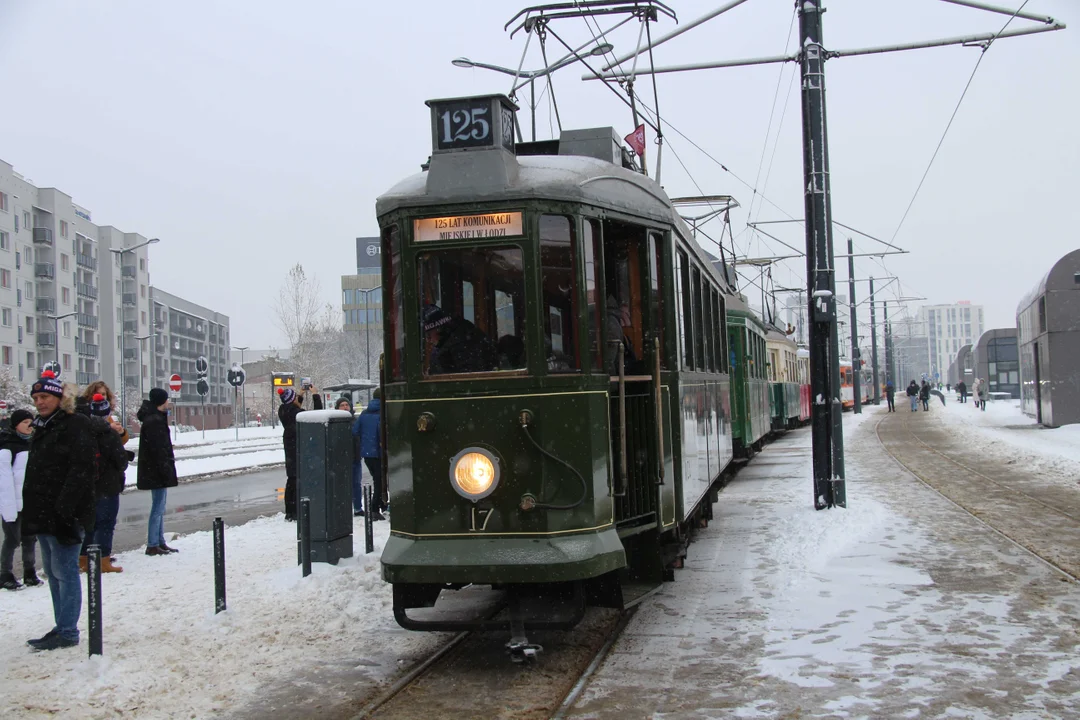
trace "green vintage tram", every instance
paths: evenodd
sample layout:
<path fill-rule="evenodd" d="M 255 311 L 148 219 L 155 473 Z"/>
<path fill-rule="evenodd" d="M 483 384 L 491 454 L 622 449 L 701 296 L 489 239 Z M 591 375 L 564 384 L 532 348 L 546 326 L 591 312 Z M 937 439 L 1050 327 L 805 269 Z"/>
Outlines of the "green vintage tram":
<path fill-rule="evenodd" d="M 731 404 L 733 411 L 734 423 L 732 437 L 735 456 L 746 457 L 761 449 L 771 429 L 769 391 L 765 334 L 765 326 L 745 302 L 745 298 L 741 296 L 729 298 L 727 311 L 728 333 L 732 356 L 733 366 L 731 385 Z"/>
<path fill-rule="evenodd" d="M 719 278 L 658 184 L 634 169 L 611 128 L 563 132 L 558 141 L 515 145 L 512 127 L 514 107 L 504 95 L 431 101 L 433 152 L 423 171 L 397 184 L 376 201 L 382 240 L 385 346 L 383 406 L 392 531 L 382 554 L 383 579 L 393 584 L 395 618 L 406 629 L 509 628 L 512 653 L 530 653 L 525 630 L 573 626 L 588 603 L 619 607 L 637 593 L 668 578 L 684 553 L 687 526 L 709 515 L 719 479 L 732 458 L 726 303 Z M 430 613 L 441 592 L 488 585 L 507 599 L 507 620 Z"/>

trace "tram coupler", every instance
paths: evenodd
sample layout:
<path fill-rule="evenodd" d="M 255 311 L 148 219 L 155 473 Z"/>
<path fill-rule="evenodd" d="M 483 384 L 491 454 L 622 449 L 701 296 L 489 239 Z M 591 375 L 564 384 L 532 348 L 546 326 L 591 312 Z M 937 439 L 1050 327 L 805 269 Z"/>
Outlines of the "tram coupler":
<path fill-rule="evenodd" d="M 529 642 L 525 634 L 524 615 L 521 608 L 520 599 L 517 593 L 511 593 L 508 604 L 508 610 L 510 618 L 511 637 L 505 646 L 512 662 L 519 664 L 534 659 L 544 648 L 540 645 Z"/>

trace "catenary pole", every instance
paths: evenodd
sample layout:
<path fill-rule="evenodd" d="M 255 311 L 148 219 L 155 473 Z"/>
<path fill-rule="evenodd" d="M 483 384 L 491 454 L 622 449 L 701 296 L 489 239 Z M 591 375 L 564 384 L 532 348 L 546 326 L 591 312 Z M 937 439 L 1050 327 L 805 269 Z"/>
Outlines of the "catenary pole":
<path fill-rule="evenodd" d="M 875 301 L 874 278 L 870 276 L 869 281 L 870 315 L 871 331 L 871 357 L 872 371 L 874 386 L 874 392 L 873 396 L 875 405 L 880 405 L 880 398 L 881 384 L 878 372 L 878 352 L 876 322 Z"/>
<path fill-rule="evenodd" d="M 861 414 L 862 410 L 861 394 L 861 355 L 858 345 L 858 333 L 854 270 L 853 241 L 849 237 L 847 242 L 848 254 L 850 325 L 852 368 L 852 378 L 854 401 L 853 414 Z"/>
<path fill-rule="evenodd" d="M 892 363 L 891 340 L 891 331 L 888 318 L 888 303 L 882 303 L 883 309 L 884 341 L 885 347 L 885 376 L 886 382 L 893 380 L 895 389 L 896 385 L 893 373 Z"/>
<path fill-rule="evenodd" d="M 824 74 L 825 52 L 822 45 L 821 0 L 798 0 L 802 86 L 803 147 L 808 305 L 809 315 L 814 504 L 817 509 L 846 505 L 840 389 L 834 267 L 827 143 Z"/>

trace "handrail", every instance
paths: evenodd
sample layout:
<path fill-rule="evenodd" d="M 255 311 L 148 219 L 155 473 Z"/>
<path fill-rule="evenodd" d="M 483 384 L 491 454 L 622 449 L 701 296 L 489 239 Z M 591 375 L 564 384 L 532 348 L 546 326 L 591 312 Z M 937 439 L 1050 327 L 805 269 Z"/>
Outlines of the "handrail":
<path fill-rule="evenodd" d="M 663 485 L 665 478 L 665 457 L 661 378 L 661 352 L 659 338 L 654 338 L 655 361 L 653 378 L 655 395 L 656 407 L 657 442 L 659 459 L 658 468 L 658 485 Z"/>
<path fill-rule="evenodd" d="M 620 434 L 620 465 L 619 469 L 620 489 L 613 494 L 617 497 L 625 497 L 628 483 L 627 466 L 627 433 L 626 429 L 625 356 L 625 345 L 621 339 L 618 343 L 618 378 Z"/>

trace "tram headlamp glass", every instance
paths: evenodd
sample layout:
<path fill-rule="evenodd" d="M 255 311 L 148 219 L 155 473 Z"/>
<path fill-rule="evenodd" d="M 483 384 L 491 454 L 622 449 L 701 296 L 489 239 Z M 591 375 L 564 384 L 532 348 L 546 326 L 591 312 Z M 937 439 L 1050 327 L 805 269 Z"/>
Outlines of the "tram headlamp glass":
<path fill-rule="evenodd" d="M 450 462 L 450 482 L 456 492 L 467 499 L 476 500 L 486 497 L 494 491 L 498 484 L 500 476 L 499 460 L 488 450 L 476 447 L 470 447 L 461 451 Z"/>

